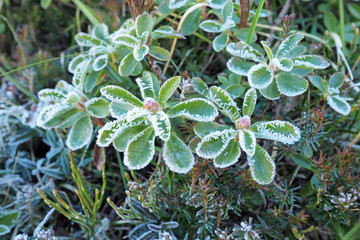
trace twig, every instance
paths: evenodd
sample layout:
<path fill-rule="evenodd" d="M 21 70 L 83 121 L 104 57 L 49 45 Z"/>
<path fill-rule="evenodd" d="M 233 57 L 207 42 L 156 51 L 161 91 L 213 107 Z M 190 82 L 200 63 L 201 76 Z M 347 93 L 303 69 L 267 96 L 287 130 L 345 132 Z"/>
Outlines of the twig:
<path fill-rule="evenodd" d="M 288 11 L 290 7 L 291 3 L 291 0 L 287 0 L 284 5 L 281 11 L 278 16 L 274 22 L 273 26 L 277 26 L 280 25 L 281 22 L 285 15 Z M 269 36 L 266 41 L 270 43 L 273 41 L 273 37 L 272 39 L 271 34 L 272 36 L 275 32 L 274 28 L 273 30 L 272 28 L 270 32 L 270 38 Z"/>
<path fill-rule="evenodd" d="M 146 55 L 146 57 L 149 63 L 150 64 L 153 71 L 158 78 L 163 82 L 165 82 L 167 79 L 161 68 L 157 63 L 157 62 L 152 56 L 148 55 Z"/>

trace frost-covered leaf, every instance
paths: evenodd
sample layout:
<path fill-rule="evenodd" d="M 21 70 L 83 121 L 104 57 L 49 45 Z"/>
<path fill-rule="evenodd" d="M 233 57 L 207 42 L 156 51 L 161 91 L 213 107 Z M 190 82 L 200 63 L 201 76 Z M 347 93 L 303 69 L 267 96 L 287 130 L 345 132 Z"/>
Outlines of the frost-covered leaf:
<path fill-rule="evenodd" d="M 95 58 L 92 64 L 94 71 L 99 71 L 103 69 L 107 66 L 108 62 L 108 55 L 106 54 L 102 55 L 101 55 Z"/>
<path fill-rule="evenodd" d="M 140 40 L 139 40 L 135 37 L 130 35 L 130 34 L 125 33 L 123 34 L 122 34 L 115 36 L 112 38 L 112 42 L 119 45 L 123 45 L 131 48 L 135 48 L 135 46 L 137 46 L 141 44 Z"/>
<path fill-rule="evenodd" d="M 181 76 L 177 76 L 173 77 L 164 82 L 160 89 L 159 98 L 159 102 L 158 100 L 159 105 L 163 105 L 173 94 L 178 87 L 180 83 L 181 79 Z"/>
<path fill-rule="evenodd" d="M 212 8 L 218 9 L 222 9 L 225 5 L 228 0 L 207 0 L 207 1 Z"/>
<path fill-rule="evenodd" d="M 255 151 L 256 143 L 256 139 L 255 135 L 251 130 L 243 129 L 241 130 L 239 130 L 239 144 L 242 150 L 249 156 L 250 156 L 254 155 Z"/>
<path fill-rule="evenodd" d="M 225 149 L 231 140 L 232 140 L 237 136 L 237 132 L 232 129 L 228 129 L 230 130 L 226 130 L 213 132 L 208 135 L 201 140 L 196 149 L 196 151 L 197 155 L 206 159 L 213 159 L 219 156 Z"/>
<path fill-rule="evenodd" d="M 93 36 L 94 36 L 99 39 L 106 41 L 109 35 L 108 26 L 106 24 L 102 23 L 99 24 L 98 24 L 92 29 L 91 34 Z"/>
<path fill-rule="evenodd" d="M 305 47 L 301 45 L 297 45 L 286 54 L 282 57 L 285 58 L 292 59 L 302 55 L 306 52 L 306 47 Z"/>
<path fill-rule="evenodd" d="M 273 64 L 278 68 L 283 71 L 288 72 L 292 70 L 294 65 L 292 60 L 291 59 L 283 58 L 279 60 L 278 58 L 274 58 L 273 60 Z"/>
<path fill-rule="evenodd" d="M 189 1 L 190 0 L 170 0 L 169 3 L 169 8 L 171 9 L 175 9 L 180 8 L 186 5 Z"/>
<path fill-rule="evenodd" d="M 312 84 L 316 87 L 324 94 L 328 93 L 327 92 L 328 85 L 326 81 L 324 81 L 321 77 L 313 75 L 308 77 L 310 78 L 309 79 Z"/>
<path fill-rule="evenodd" d="M 222 32 L 220 35 L 216 36 L 214 40 L 213 41 L 213 49 L 217 52 L 219 52 L 225 48 L 229 40 L 229 36 L 227 32 Z"/>
<path fill-rule="evenodd" d="M 203 31 L 211 33 L 219 33 L 224 31 L 223 26 L 223 24 L 216 20 L 206 20 L 202 22 L 201 22 L 199 26 Z"/>
<path fill-rule="evenodd" d="M 283 94 L 287 96 L 295 96 L 299 95 L 303 93 L 307 90 L 308 86 L 308 82 L 307 80 L 296 75 L 291 73 L 283 72 L 284 73 L 277 74 L 276 77 L 276 81 L 279 91 Z"/>
<path fill-rule="evenodd" d="M 175 172 L 178 173 L 186 173 L 190 171 L 193 167 L 195 162 L 194 157 L 191 151 L 187 145 L 173 133 L 171 133 L 171 135 L 169 139 L 165 144 L 163 148 L 163 158 L 166 164 L 169 168 L 170 170 Z"/>
<path fill-rule="evenodd" d="M 232 72 L 239 75 L 243 76 L 247 76 L 247 75 L 249 71 L 255 64 L 248 62 L 247 62 L 244 60 L 239 59 L 235 59 L 234 56 L 227 61 L 227 68 Z"/>
<path fill-rule="evenodd" d="M 94 71 L 90 72 L 85 81 L 84 86 L 84 91 L 88 93 L 92 91 L 96 84 L 98 80 L 99 79 L 100 79 L 103 74 L 103 72 L 102 71 L 96 72 L 97 71 Z"/>
<path fill-rule="evenodd" d="M 128 103 L 124 103 L 112 102 L 110 104 L 109 112 L 110 110 L 110 115 L 114 118 L 120 119 L 124 119 L 128 111 L 129 111 L 135 107 L 134 105 Z"/>
<path fill-rule="evenodd" d="M 261 41 L 261 43 L 270 61 L 274 58 L 273 53 L 271 49 L 267 43 L 266 41 Z"/>
<path fill-rule="evenodd" d="M 162 140 L 166 142 L 170 138 L 171 126 L 170 121 L 167 115 L 163 110 L 159 111 L 155 114 L 150 115 L 149 120 L 151 123 L 155 131 L 155 135 L 159 137 Z"/>
<path fill-rule="evenodd" d="M 238 142 L 231 140 L 227 146 L 224 150 L 219 156 L 214 159 L 214 166 L 218 168 L 223 168 L 228 167 L 236 163 L 238 160 L 241 154 L 241 150 Z"/>
<path fill-rule="evenodd" d="M 299 128 L 295 126 L 288 122 L 284 121 L 276 120 L 272 120 L 274 121 L 262 122 L 258 122 L 254 124 L 250 127 L 250 130 L 254 132 L 256 137 L 256 138 L 260 138 L 278 141 L 287 144 L 292 144 L 298 141 L 301 137 Z"/>
<path fill-rule="evenodd" d="M 222 7 L 221 12 L 221 17 L 223 21 L 223 22 L 227 22 L 227 20 L 231 20 L 233 16 L 234 12 L 234 8 L 233 1 L 231 0 L 227 0 L 224 6 Z"/>
<path fill-rule="evenodd" d="M 242 112 L 243 116 L 247 115 L 247 116 L 251 117 L 252 114 L 254 110 L 256 104 L 257 98 L 256 90 L 254 88 L 250 88 L 246 93 L 244 98 Z"/>
<path fill-rule="evenodd" d="M 296 33 L 289 36 L 279 45 L 276 57 L 280 59 L 286 56 L 289 52 L 290 51 L 296 47 L 297 45 L 304 37 L 302 34 Z"/>
<path fill-rule="evenodd" d="M 132 170 L 136 170 L 141 169 L 148 165 L 153 158 L 155 151 L 155 133 L 153 127 L 148 127 L 141 132 L 137 135 L 128 143 L 124 156 L 124 163 L 128 168 Z"/>
<path fill-rule="evenodd" d="M 148 98 L 146 97 L 155 98 L 154 85 L 153 79 L 150 73 L 148 72 L 144 72 L 143 76 L 141 78 L 137 78 L 136 81 L 140 89 L 141 95 L 143 99 Z"/>
<path fill-rule="evenodd" d="M 251 174 L 254 180 L 260 184 L 264 185 L 268 184 L 272 182 L 275 176 L 275 173 L 276 167 L 274 162 L 270 155 L 261 147 L 257 144 L 255 154 L 251 157 L 248 156 L 248 163 L 250 167 Z"/>
<path fill-rule="evenodd" d="M 77 66 L 74 72 L 72 80 L 72 84 L 77 88 L 78 88 L 82 89 L 91 61 L 88 59 L 86 59 L 83 61 L 78 65 Z"/>
<path fill-rule="evenodd" d="M 235 84 L 230 86 L 225 89 L 229 94 L 232 99 L 235 99 L 240 97 L 245 91 L 245 87 L 238 84 Z"/>
<path fill-rule="evenodd" d="M 78 65 L 82 63 L 84 60 L 90 58 L 87 55 L 83 54 L 79 54 L 79 55 L 72 59 L 69 64 L 68 66 L 68 70 L 69 72 L 74 74 L 76 69 Z"/>
<path fill-rule="evenodd" d="M 170 57 L 170 52 L 163 48 L 156 46 L 150 46 L 149 53 L 151 56 L 161 61 L 165 61 L 169 59 Z"/>
<path fill-rule="evenodd" d="M 72 150 L 77 150 L 83 147 L 88 144 L 91 140 L 93 130 L 93 126 L 91 121 L 90 116 L 85 116 L 77 120 L 71 129 L 66 142 L 67 147 L 71 149 Z"/>
<path fill-rule="evenodd" d="M 101 94 L 107 98 L 108 99 L 115 102 L 122 103 L 128 103 L 136 106 L 143 107 L 143 103 L 136 97 L 133 94 L 126 90 L 121 87 L 113 85 L 109 85 L 100 89 Z"/>
<path fill-rule="evenodd" d="M 132 139 L 146 128 L 148 127 L 148 126 L 144 124 L 140 124 L 135 126 L 127 127 L 118 132 L 115 137 L 113 141 L 113 145 L 115 149 L 121 152 L 123 152 L 125 151 L 128 144 Z"/>
<path fill-rule="evenodd" d="M 106 100 L 102 98 L 93 98 L 89 100 L 84 104 L 87 111 L 89 113 L 93 116 L 99 118 L 105 118 L 109 113 L 109 102 Z"/>
<path fill-rule="evenodd" d="M 329 82 L 329 87 L 332 88 L 338 89 L 339 88 L 343 85 L 345 78 L 345 77 L 344 73 L 340 72 L 336 72 L 338 73 L 335 73 L 330 77 Z"/>
<path fill-rule="evenodd" d="M 137 64 L 137 62 L 135 58 L 134 57 L 133 53 L 131 52 L 122 59 L 118 68 L 119 74 L 122 76 L 128 76 L 133 73 Z"/>
<path fill-rule="evenodd" d="M 181 33 L 174 31 L 174 29 L 170 26 L 162 26 L 160 27 L 154 31 L 153 31 L 151 36 L 151 40 L 162 38 L 180 38 L 185 39 L 185 37 Z"/>
<path fill-rule="evenodd" d="M 249 83 L 250 86 L 257 89 L 263 89 L 269 86 L 272 82 L 274 78 L 274 70 L 268 67 L 264 64 L 260 63 L 250 68 L 250 69 L 247 74 L 248 79 Z"/>
<path fill-rule="evenodd" d="M 39 101 L 40 100 L 46 102 L 53 101 L 58 102 L 62 102 L 66 97 L 66 95 L 62 92 L 56 89 L 43 89 L 38 92 Z"/>
<path fill-rule="evenodd" d="M 149 110 L 145 109 L 142 107 L 135 107 L 133 108 L 127 112 L 125 119 L 129 122 L 130 122 L 141 117 L 148 117 L 152 114 L 151 113 Z"/>
<path fill-rule="evenodd" d="M 200 23 L 201 18 L 202 14 L 201 14 L 202 12 L 199 8 L 194 10 L 189 14 L 188 14 L 184 20 L 183 24 L 181 27 L 181 32 L 185 35 L 190 35 L 196 31 L 197 30 Z"/>
<path fill-rule="evenodd" d="M 273 81 L 267 88 L 261 89 L 259 90 L 262 95 L 266 98 L 270 100 L 275 100 L 280 98 L 280 92 L 277 85 L 276 81 Z"/>
<path fill-rule="evenodd" d="M 328 96 L 327 98 L 327 102 L 331 108 L 332 108 L 337 112 L 343 115 L 347 115 L 350 113 L 351 109 L 351 108 L 350 104 L 345 100 L 348 100 L 338 95 L 333 95 L 335 96 Z"/>
<path fill-rule="evenodd" d="M 252 60 L 256 62 L 261 62 L 264 60 L 261 53 L 257 50 L 249 45 L 245 42 L 240 40 L 238 43 L 233 42 L 227 45 L 226 49 L 231 55 L 245 59 L 250 60 Z"/>
<path fill-rule="evenodd" d="M 62 104 L 55 104 L 53 105 L 49 105 L 45 107 L 42 109 L 37 117 L 37 126 L 38 126 L 45 129 L 57 128 L 61 125 L 72 116 L 78 112 L 79 110 L 68 105 Z"/>
<path fill-rule="evenodd" d="M 195 77 L 192 79 L 192 83 L 194 87 L 194 88 L 197 92 L 201 94 L 207 98 L 210 98 L 210 92 L 209 88 L 206 83 L 199 78 Z"/>
<path fill-rule="evenodd" d="M 199 122 L 195 125 L 194 130 L 195 134 L 202 139 L 203 138 L 212 133 L 218 131 L 228 130 L 232 128 L 231 127 L 226 125 L 222 125 L 214 122 Z"/>
<path fill-rule="evenodd" d="M 138 37 L 139 37 L 143 35 L 143 33 L 147 32 L 149 34 L 151 33 L 153 28 L 154 24 L 152 17 L 149 14 L 145 13 L 136 18 L 135 22 L 136 32 Z"/>
<path fill-rule="evenodd" d="M 102 40 L 92 36 L 86 33 L 81 32 L 75 35 L 75 40 L 78 44 L 78 45 L 87 47 L 100 46 L 107 46 L 106 42 L 102 41 Z"/>
<path fill-rule="evenodd" d="M 201 139 L 200 137 L 196 136 L 188 143 L 188 146 L 193 153 L 196 153 L 195 148 L 196 150 L 197 145 L 200 143 Z"/>
<path fill-rule="evenodd" d="M 215 106 L 209 101 L 205 99 L 201 98 L 194 98 L 179 103 L 169 110 L 167 113 L 170 118 L 179 117 L 181 117 L 196 121 L 201 122 L 213 121 L 218 114 L 218 112 Z"/>
<path fill-rule="evenodd" d="M 294 65 L 299 67 L 311 69 L 326 69 L 330 64 L 323 58 L 319 56 L 315 55 L 303 55 L 293 59 Z"/>
<path fill-rule="evenodd" d="M 142 61 L 144 57 L 148 54 L 149 50 L 149 47 L 146 45 L 137 45 L 134 47 L 133 54 L 133 55 L 136 61 Z"/>
<path fill-rule="evenodd" d="M 210 89 L 212 101 L 220 108 L 223 113 L 227 116 L 234 122 L 240 118 L 240 114 L 236 104 L 227 92 L 219 87 L 213 85 Z"/>
<path fill-rule="evenodd" d="M 11 231 L 11 228 L 3 224 L 0 224 L 0 236 L 3 236 L 7 234 Z"/>

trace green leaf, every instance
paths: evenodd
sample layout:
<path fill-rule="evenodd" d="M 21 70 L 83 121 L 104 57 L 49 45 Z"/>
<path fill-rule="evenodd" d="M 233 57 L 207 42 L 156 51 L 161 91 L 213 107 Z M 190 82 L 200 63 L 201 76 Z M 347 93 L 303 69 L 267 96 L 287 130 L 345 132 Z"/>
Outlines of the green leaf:
<path fill-rule="evenodd" d="M 181 76 L 177 76 L 173 77 L 164 82 L 160 89 L 158 104 L 159 102 L 159 105 L 162 105 L 167 102 L 167 101 L 173 94 L 178 87 L 181 81 Z"/>
<path fill-rule="evenodd" d="M 250 68 L 250 69 L 247 74 L 249 85 L 253 88 L 259 89 L 263 89 L 269 86 L 272 82 L 274 78 L 274 73 L 273 69 L 270 68 L 264 64 L 260 63 Z"/>
<path fill-rule="evenodd" d="M 105 118 L 109 113 L 109 105 L 110 103 L 106 100 L 102 98 L 93 98 L 89 100 L 84 104 L 87 111 L 91 115 L 98 118 Z"/>
<path fill-rule="evenodd" d="M 338 89 L 339 88 L 343 85 L 345 78 L 345 77 L 344 73 L 340 72 L 336 72 L 338 73 L 335 73 L 330 77 L 329 82 L 329 87 L 332 88 Z"/>
<path fill-rule="evenodd" d="M 271 49 L 267 43 L 266 41 L 261 41 L 261 43 L 270 61 L 274 58 L 273 53 Z"/>
<path fill-rule="evenodd" d="M 207 98 L 210 98 L 210 90 L 207 84 L 202 80 L 199 78 L 195 77 L 193 78 L 192 79 L 192 83 L 194 87 L 194 88 L 197 92 L 201 94 Z"/>
<path fill-rule="evenodd" d="M 325 69 L 330 65 L 326 60 L 319 56 L 315 55 L 303 55 L 293 59 L 294 63 L 294 66 L 311 69 Z"/>
<path fill-rule="evenodd" d="M 259 90 L 262 95 L 266 98 L 270 100 L 275 100 L 280 98 L 280 92 L 277 85 L 276 81 L 273 81 L 267 88 L 261 89 Z"/>
<path fill-rule="evenodd" d="M 248 156 L 248 161 L 250 168 L 251 174 L 254 180 L 259 183 L 259 184 L 264 185 L 268 184 L 272 182 L 275 176 L 275 171 L 276 167 L 274 162 L 269 154 L 261 147 L 257 144 L 256 147 L 255 154 L 251 157 Z"/>
<path fill-rule="evenodd" d="M 202 139 L 203 138 L 212 133 L 218 131 L 228 130 L 232 128 L 231 127 L 226 125 L 222 125 L 214 122 L 199 122 L 195 125 L 194 130 L 195 134 Z"/>
<path fill-rule="evenodd" d="M 11 227 L 10 229 L 8 226 L 1 224 L 0 225 L 0 236 L 1 236 L 5 235 L 11 231 Z"/>
<path fill-rule="evenodd" d="M 107 46 L 107 44 L 103 41 L 86 33 L 81 32 L 75 35 L 75 41 L 76 41 L 78 45 L 87 47 L 102 46 Z"/>
<path fill-rule="evenodd" d="M 274 121 L 262 122 L 258 122 L 254 124 L 250 127 L 250 130 L 254 132 L 256 138 L 260 138 L 278 141 L 287 144 L 292 144 L 298 141 L 301 137 L 299 128 L 295 126 L 288 122 L 284 121 L 276 120 L 272 120 Z"/>
<path fill-rule="evenodd" d="M 291 59 L 283 58 L 279 60 L 278 58 L 274 58 L 273 61 L 274 65 L 281 70 L 284 71 L 288 72 L 292 70 L 294 65 L 292 60 Z"/>
<path fill-rule="evenodd" d="M 305 47 L 301 45 L 297 45 L 286 54 L 282 57 L 285 58 L 292 59 L 298 57 L 302 55 L 306 52 L 306 47 Z"/>
<path fill-rule="evenodd" d="M 135 22 L 136 32 L 138 37 L 141 37 L 146 31 L 149 35 L 151 33 L 154 25 L 153 19 L 152 18 L 149 14 L 145 13 L 136 18 Z"/>
<path fill-rule="evenodd" d="M 99 71 L 103 69 L 107 66 L 108 62 L 108 55 L 106 54 L 102 55 L 101 55 L 95 58 L 92 64 L 94 71 Z"/>
<path fill-rule="evenodd" d="M 110 104 L 109 112 L 110 110 L 110 115 L 114 118 L 121 119 L 125 118 L 125 117 L 127 113 L 128 112 L 136 106 L 133 105 L 128 103 L 124 103 L 112 102 Z"/>
<path fill-rule="evenodd" d="M 72 150 L 77 150 L 83 147 L 88 144 L 91 140 L 93 130 L 93 126 L 91 120 L 89 116 L 85 116 L 77 120 L 71 129 L 66 142 L 67 147 L 68 147 Z"/>
<path fill-rule="evenodd" d="M 153 79 L 150 73 L 146 71 L 142 74 L 144 75 L 140 78 L 137 78 L 136 81 L 140 89 L 141 95 L 143 99 L 148 98 L 155 98 L 154 85 Z M 157 82 L 157 79 L 156 80 Z"/>
<path fill-rule="evenodd" d="M 227 68 L 232 72 L 239 75 L 243 76 L 247 76 L 248 73 L 251 68 L 252 66 L 253 68 L 254 64 L 249 62 L 243 61 L 245 60 L 236 59 L 233 57 L 227 61 Z"/>
<path fill-rule="evenodd" d="M 82 63 L 84 60 L 88 60 L 89 58 L 90 57 L 84 54 L 80 54 L 74 58 L 69 62 L 68 66 L 68 70 L 69 72 L 74 74 L 78 65 Z"/>
<path fill-rule="evenodd" d="M 139 62 L 143 60 L 143 58 L 147 55 L 149 51 L 149 47 L 146 45 L 137 45 L 134 47 L 133 54 L 133 55 L 136 61 L 140 61 Z"/>
<path fill-rule="evenodd" d="M 210 89 L 212 102 L 213 101 L 220 109 L 220 110 L 234 122 L 235 122 L 241 117 L 239 111 L 236 104 L 227 92 L 219 87 L 213 85 Z"/>
<path fill-rule="evenodd" d="M 122 103 L 128 103 L 136 106 L 143 107 L 143 103 L 136 97 L 133 94 L 126 90 L 121 87 L 113 85 L 109 85 L 100 89 L 101 94 L 107 98 L 108 99 L 115 102 Z"/>
<path fill-rule="evenodd" d="M 169 3 L 169 8 L 171 9 L 175 9 L 180 8 L 186 5 L 189 1 L 190 0 L 170 0 Z"/>
<path fill-rule="evenodd" d="M 159 111 L 155 114 L 153 114 L 148 118 L 152 125 L 155 131 L 155 135 L 157 136 L 162 140 L 166 142 L 168 139 L 169 141 L 171 130 L 171 126 L 170 121 L 167 115 L 164 111 Z"/>
<path fill-rule="evenodd" d="M 324 20 L 324 23 L 327 29 L 332 32 L 338 32 L 339 26 L 340 25 L 339 22 L 338 18 L 331 12 L 327 11 L 328 12 L 325 12 L 323 20 Z"/>
<path fill-rule="evenodd" d="M 10 211 L 6 211 L 1 213 L 0 218 L 0 226 L 2 225 L 11 228 L 16 224 L 18 219 L 19 213 L 18 211 L 12 210 Z M 1 229 L 0 231 L 0 237 L 1 235 Z"/>
<path fill-rule="evenodd" d="M 38 92 L 38 96 L 40 101 L 48 102 L 50 101 L 61 102 L 66 99 L 66 95 L 63 92 L 56 89 L 43 89 Z"/>
<path fill-rule="evenodd" d="M 358 3 L 348 3 L 347 5 L 349 10 L 352 15 L 353 16 L 358 19 L 360 19 L 360 7 Z"/>
<path fill-rule="evenodd" d="M 207 0 L 207 1 L 210 5 L 213 8 L 218 9 L 222 9 L 225 5 L 228 0 Z"/>
<path fill-rule="evenodd" d="M 240 40 L 246 42 L 249 37 L 249 35 L 251 31 L 250 27 L 246 27 L 248 28 L 235 28 L 233 31 L 234 36 Z M 256 33 L 253 33 L 251 37 L 250 42 L 251 43 L 255 42 L 257 40 L 257 36 Z"/>
<path fill-rule="evenodd" d="M 79 89 L 82 89 L 83 87 L 84 82 L 87 75 L 87 73 L 89 69 L 91 61 L 88 59 L 86 59 L 83 61 L 78 65 L 77 66 L 73 75 L 72 82 L 73 86 L 74 86 Z"/>
<path fill-rule="evenodd" d="M 280 59 L 288 55 L 289 52 L 296 47 L 299 42 L 304 38 L 304 35 L 300 34 L 301 33 L 296 33 L 289 36 L 279 45 L 278 50 L 276 54 L 276 57 Z"/>
<path fill-rule="evenodd" d="M 185 39 L 185 38 L 181 33 L 174 31 L 174 29 L 170 26 L 162 26 L 160 27 L 154 31 L 153 32 L 151 36 L 151 40 L 153 40 L 161 38 L 178 38 Z"/>
<path fill-rule="evenodd" d="M 47 9 L 50 5 L 52 1 L 53 0 L 41 0 L 41 6 L 43 9 Z"/>
<path fill-rule="evenodd" d="M 197 9 L 188 14 L 184 20 L 183 24 L 181 27 L 181 32 L 185 35 L 190 35 L 194 33 L 197 29 L 200 23 L 201 15 L 202 12 L 201 9 Z"/>
<path fill-rule="evenodd" d="M 135 48 L 135 46 L 137 46 L 141 44 L 140 40 L 135 37 L 125 33 L 121 33 L 123 34 L 113 36 L 112 38 L 112 42 L 115 44 L 122 45 L 126 46 L 130 48 Z"/>
<path fill-rule="evenodd" d="M 103 74 L 103 71 L 98 72 L 94 71 L 92 71 L 87 77 L 84 84 L 84 91 L 88 93 L 92 91 L 96 84 L 98 80 L 99 79 L 100 79 Z"/>
<path fill-rule="evenodd" d="M 165 61 L 169 59 L 170 57 L 170 53 L 166 49 L 156 46 L 150 46 L 149 53 L 151 56 L 161 61 Z"/>
<path fill-rule="evenodd" d="M 308 81 L 305 79 L 298 76 L 294 74 L 284 72 L 276 75 L 276 81 L 279 91 L 283 94 L 287 96 L 295 96 L 299 95 L 303 93 L 307 90 L 308 86 Z"/>
<path fill-rule="evenodd" d="M 260 62 L 264 61 L 262 54 L 257 50 L 243 41 L 236 42 L 238 43 L 233 42 L 227 45 L 226 49 L 231 55 L 242 58 L 247 60 L 251 60 L 256 62 Z"/>
<path fill-rule="evenodd" d="M 302 167 L 311 171 L 316 172 L 316 168 L 311 160 L 303 155 L 299 154 L 294 154 L 291 158 L 295 163 Z"/>
<path fill-rule="evenodd" d="M 175 172 L 178 173 L 187 173 L 191 170 L 195 163 L 194 157 L 191 151 L 187 145 L 173 133 L 171 133 L 171 135 L 169 139 L 165 144 L 163 148 L 163 158 L 166 164 L 169 168 L 170 170 Z"/>
<path fill-rule="evenodd" d="M 218 168 L 225 168 L 230 166 L 236 163 L 238 160 L 241 154 L 241 150 L 239 145 L 237 141 L 231 140 L 227 146 L 221 154 L 214 159 L 214 166 Z"/>
<path fill-rule="evenodd" d="M 109 35 L 108 26 L 106 24 L 102 23 L 99 24 L 98 24 L 92 29 L 91 34 L 91 35 L 104 41 L 107 41 L 107 39 Z"/>
<path fill-rule="evenodd" d="M 312 75 L 313 76 L 309 76 L 309 79 L 312 84 L 320 90 L 321 90 L 321 92 L 325 95 L 327 92 L 327 82 L 322 79 L 322 78 L 318 76 Z"/>
<path fill-rule="evenodd" d="M 121 60 L 119 67 L 118 68 L 118 69 L 120 76 L 128 76 L 134 72 L 137 62 L 132 52 L 128 54 Z"/>
<path fill-rule="evenodd" d="M 148 127 L 148 126 L 144 124 L 139 124 L 141 125 L 137 125 L 125 128 L 118 132 L 115 137 L 113 141 L 113 145 L 116 150 L 122 152 L 124 152 L 125 151 L 128 144 L 132 139 L 146 128 Z"/>
<path fill-rule="evenodd" d="M 153 127 L 148 127 L 141 132 L 137 135 L 128 143 L 124 156 L 124 163 L 128 168 L 132 170 L 136 170 L 141 169 L 148 165 L 153 158 L 155 151 L 155 133 Z"/>
<path fill-rule="evenodd" d="M 200 137 L 196 136 L 191 140 L 190 141 L 188 145 L 188 146 L 193 153 L 196 153 L 195 148 L 196 150 L 197 145 L 200 143 L 201 139 Z"/>
<path fill-rule="evenodd" d="M 327 102 L 331 108 L 332 108 L 337 112 L 343 115 L 347 115 L 350 113 L 351 109 L 351 108 L 350 104 L 346 101 L 347 99 L 342 97 L 338 95 L 333 95 L 335 96 L 328 96 L 327 98 Z"/>
<path fill-rule="evenodd" d="M 179 103 L 169 110 L 167 114 L 171 118 L 177 117 L 181 117 L 196 121 L 201 122 L 213 121 L 217 116 L 218 112 L 215 106 L 209 101 L 205 99 L 199 98 L 194 98 Z"/>
<path fill-rule="evenodd" d="M 254 110 L 256 104 L 257 98 L 256 90 L 254 88 L 250 88 L 246 93 L 244 98 L 242 112 L 243 116 L 247 115 L 247 116 L 251 117 L 252 114 Z"/>
<path fill-rule="evenodd" d="M 221 12 L 221 17 L 223 21 L 223 22 L 227 22 L 227 21 L 232 19 L 234 12 L 234 8 L 233 1 L 231 0 L 227 0 L 224 6 L 222 7 Z"/>
<path fill-rule="evenodd" d="M 208 159 L 213 159 L 219 156 L 225 149 L 231 140 L 232 140 L 237 136 L 237 132 L 233 129 L 229 129 L 227 130 L 213 132 L 208 135 L 201 140 L 196 149 L 196 151 L 197 155 L 203 158 Z"/>
<path fill-rule="evenodd" d="M 62 104 L 55 104 L 53 105 L 49 105 L 43 108 L 39 114 L 37 118 L 37 126 L 46 129 L 56 128 L 60 126 L 64 123 L 75 114 L 80 111 L 79 110 L 70 106 Z"/>
<path fill-rule="evenodd" d="M 256 146 L 256 139 L 255 135 L 252 131 L 245 129 L 241 129 L 243 130 L 239 130 L 239 144 L 242 150 L 249 156 L 250 156 L 254 155 Z"/>
<path fill-rule="evenodd" d="M 235 84 L 230 86 L 225 89 L 229 94 L 232 99 L 235 99 L 240 97 L 245 91 L 245 87 L 241 86 L 242 85 Z"/>
<path fill-rule="evenodd" d="M 217 52 L 219 52 L 223 50 L 226 46 L 229 40 L 229 36 L 227 32 L 222 32 L 220 35 L 216 36 L 214 40 L 213 41 L 212 46 L 213 44 L 213 49 Z"/>
<path fill-rule="evenodd" d="M 203 31 L 211 33 L 220 33 L 224 31 L 225 30 L 223 26 L 223 24 L 216 20 L 206 20 L 202 22 L 201 22 L 199 26 Z"/>

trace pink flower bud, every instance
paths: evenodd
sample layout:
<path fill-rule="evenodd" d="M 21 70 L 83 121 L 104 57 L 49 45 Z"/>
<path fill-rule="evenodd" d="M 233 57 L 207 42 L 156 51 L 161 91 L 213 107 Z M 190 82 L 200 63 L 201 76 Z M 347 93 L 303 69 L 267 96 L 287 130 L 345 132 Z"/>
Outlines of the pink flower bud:
<path fill-rule="evenodd" d="M 144 108 L 154 113 L 155 113 L 159 110 L 159 106 L 157 102 L 152 98 L 146 98 L 144 102 Z"/>
<path fill-rule="evenodd" d="M 246 116 L 241 117 L 237 123 L 236 124 L 236 128 L 239 129 L 249 129 L 251 125 L 251 120 L 249 116 L 248 115 L 244 115 Z"/>

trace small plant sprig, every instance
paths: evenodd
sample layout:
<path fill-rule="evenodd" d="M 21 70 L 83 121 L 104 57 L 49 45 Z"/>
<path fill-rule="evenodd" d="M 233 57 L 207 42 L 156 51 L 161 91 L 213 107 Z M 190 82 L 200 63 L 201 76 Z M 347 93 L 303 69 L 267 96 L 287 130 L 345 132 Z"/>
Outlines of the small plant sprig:
<path fill-rule="evenodd" d="M 240 111 L 235 103 L 226 91 L 218 87 L 214 86 L 210 88 L 210 97 L 222 113 L 231 119 L 236 128 L 214 123 L 198 123 L 195 127 L 195 133 L 202 140 L 197 144 L 196 152 L 199 156 L 208 159 L 213 159 L 216 167 L 222 168 L 230 166 L 237 162 L 241 154 L 241 149 L 246 153 L 252 176 L 259 184 L 267 184 L 271 183 L 275 175 L 275 163 L 269 154 L 260 145 L 256 143 L 256 138 L 260 138 L 278 141 L 287 144 L 292 144 L 300 139 L 300 130 L 289 122 L 276 120 L 267 122 L 259 122 L 251 124 L 251 116 L 254 110 L 256 104 L 257 98 L 256 90 L 252 88 L 247 91 L 245 95 L 242 110 L 243 117 L 240 115 Z"/>

